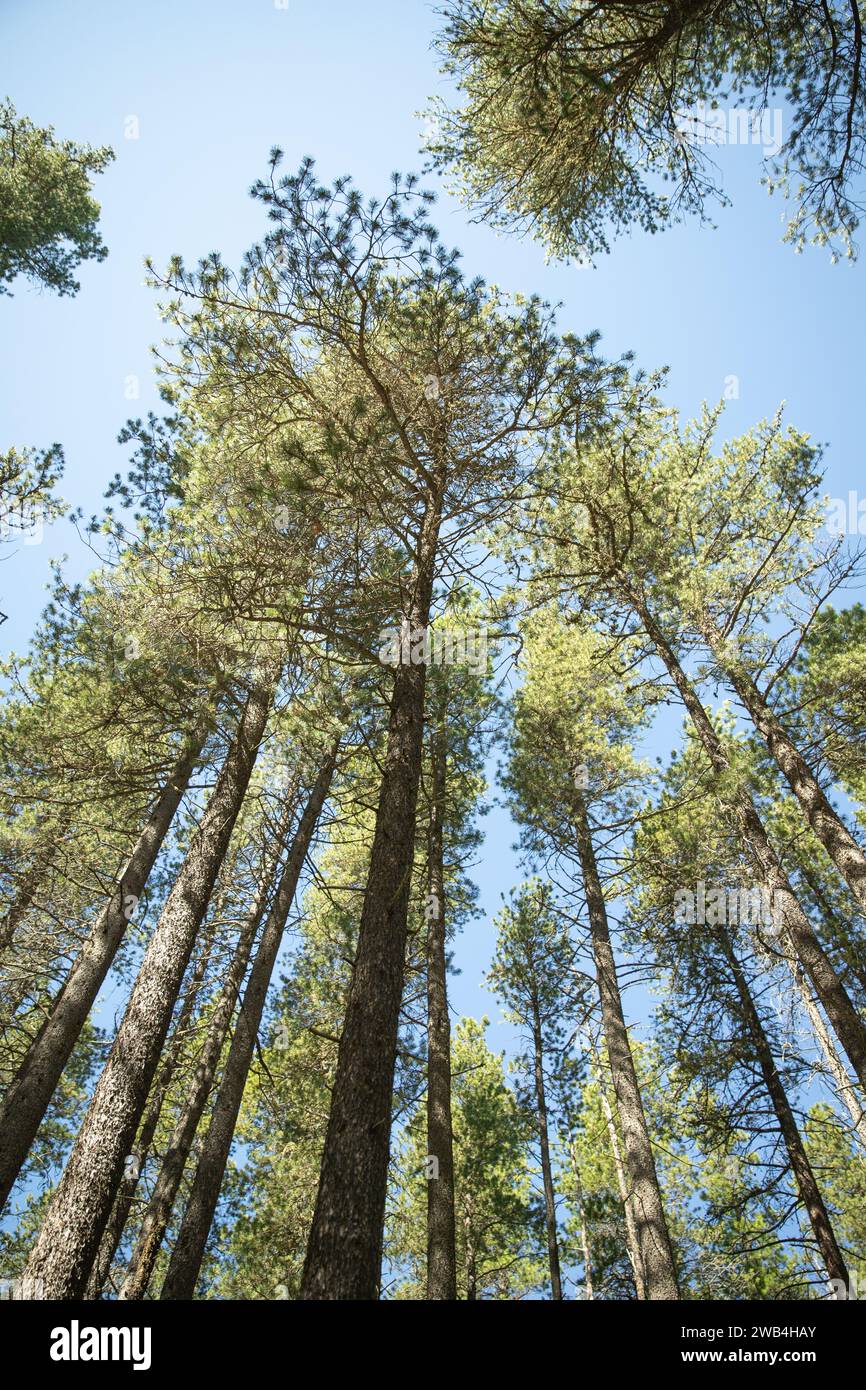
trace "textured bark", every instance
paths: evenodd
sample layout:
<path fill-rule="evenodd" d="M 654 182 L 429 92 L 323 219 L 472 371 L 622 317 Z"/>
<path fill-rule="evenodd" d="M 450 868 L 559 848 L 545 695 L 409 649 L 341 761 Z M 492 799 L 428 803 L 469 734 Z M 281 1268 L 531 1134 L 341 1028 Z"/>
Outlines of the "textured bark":
<path fill-rule="evenodd" d="M 866 1025 L 853 1004 L 800 904 L 770 843 L 768 835 L 750 794 L 744 787 L 732 794 L 730 806 L 733 823 L 740 836 L 747 855 L 780 916 L 796 954 L 808 974 L 820 1002 L 862 1086 L 866 1089 Z M 679 662 L 673 649 L 643 602 L 633 595 L 632 601 L 651 640 L 675 684 L 707 756 L 715 770 L 722 773 L 730 771 L 727 755 L 706 711 Z"/>
<path fill-rule="evenodd" d="M 404 980 L 408 908 L 414 852 L 416 813 L 422 754 L 426 666 L 401 663 L 395 671 L 386 750 L 357 949 L 340 1046 L 317 1196 L 302 1278 L 302 1299 L 376 1299 L 379 1291 L 397 1041 Z M 416 548 L 417 560 L 409 622 L 414 630 L 428 627 L 441 505 L 429 503 Z"/>
<path fill-rule="evenodd" d="M 124 1175 L 98 1250 L 88 1277 L 85 1296 L 89 1300 L 98 1299 L 104 1288 L 134 1201 L 141 1173 L 144 1169 L 157 1128 L 165 1098 L 182 1056 L 186 1036 L 209 963 L 215 930 L 220 910 L 218 905 L 207 925 L 178 1017 L 173 1027 L 166 1055 L 149 1098 L 137 1138 L 129 1156 L 135 1160 L 129 1173 Z"/>
<path fill-rule="evenodd" d="M 217 1069 L 246 972 L 252 946 L 266 908 L 269 883 L 269 865 L 259 881 L 253 905 L 241 930 L 224 984 L 207 1026 L 206 1036 L 191 1079 L 186 1089 L 184 1102 L 174 1125 L 150 1199 L 147 1206 L 119 1295 L 119 1300 L 136 1300 L 144 1297 L 155 1265 L 200 1120 L 212 1090 Z"/>
<path fill-rule="evenodd" d="M 584 885 L 601 1007 L 605 1044 L 610 1065 L 629 1178 L 630 1197 L 648 1300 L 673 1300 L 679 1297 L 675 1260 L 668 1230 L 638 1081 L 623 1012 L 603 893 L 597 867 L 589 822 L 583 798 L 579 794 L 575 801 L 575 832 Z"/>
<path fill-rule="evenodd" d="M 467 1213 L 464 1217 L 465 1245 L 465 1265 L 466 1301 L 477 1301 L 477 1265 L 475 1249 L 472 1236 L 471 1216 Z"/>
<path fill-rule="evenodd" d="M 809 826 L 850 888 L 861 908 L 866 910 L 866 855 L 831 804 L 809 765 L 760 691 L 749 672 L 739 662 L 726 660 L 722 636 L 715 627 L 707 623 L 704 629 L 706 639 L 748 712 L 755 726 L 803 810 Z"/>
<path fill-rule="evenodd" d="M 569 1154 L 571 1162 L 579 1213 L 580 1237 L 584 1268 L 584 1301 L 592 1301 L 594 1297 L 592 1261 L 589 1234 L 580 1170 L 575 1148 L 572 1141 L 569 1145 Z"/>
<path fill-rule="evenodd" d="M 154 807 L 119 878 L 115 892 L 103 908 L 8 1089 L 0 1113 L 0 1210 L 6 1201 L 97 996 L 112 965 L 130 919 L 130 898 L 140 898 L 198 760 L 207 732 L 200 727 L 183 750 Z"/>
<path fill-rule="evenodd" d="M 141 1173 L 144 1169 L 158 1125 L 164 1101 L 182 1055 L 186 1032 L 190 1024 L 209 961 L 218 909 L 210 919 L 177 1020 L 172 1030 L 167 1053 L 150 1096 L 138 1134 L 130 1155 L 134 1162 L 129 1173 L 124 1175 L 98 1250 L 87 1279 L 85 1299 L 97 1301 L 104 1289 L 134 1201 Z"/>
<path fill-rule="evenodd" d="M 725 932 L 720 932 L 719 938 L 736 986 L 742 1013 L 785 1145 L 797 1189 L 806 1211 L 829 1278 L 841 1281 L 847 1288 L 848 1272 L 796 1122 L 775 1064 L 769 1043 L 739 961 Z"/>
<path fill-rule="evenodd" d="M 550 1152 L 548 1119 L 544 1073 L 544 1060 L 541 1024 L 537 1004 L 533 1001 L 534 1016 L 533 1022 L 534 1076 L 537 1120 L 540 1148 L 545 1211 L 545 1221 L 553 1301 L 563 1299 L 557 1232 L 555 1198 Z"/>
<path fill-rule="evenodd" d="M 443 735 L 437 730 L 433 740 L 428 848 L 427 992 L 428 1031 L 427 1060 L 427 1152 L 437 1160 L 438 1170 L 434 1176 L 428 1175 L 427 1198 L 427 1300 L 457 1300 L 457 1287 L 451 1074 L 451 1034 L 447 987 L 445 892 L 443 857 L 443 825 L 446 779 L 446 755 Z"/>
<path fill-rule="evenodd" d="M 866 1151 L 866 1115 L 856 1085 L 852 1080 L 843 1064 L 802 971 L 797 963 L 789 961 L 792 974 L 837 1093 L 849 1111 L 854 1131 L 862 1148 Z"/>
<path fill-rule="evenodd" d="M 638 1301 L 646 1301 L 647 1295 L 641 1252 L 630 1193 L 615 1120 L 597 1058 L 600 1080 L 599 1093 L 605 1117 L 626 1229 L 626 1249 L 634 1277 L 636 1293 Z"/>
<path fill-rule="evenodd" d="M 250 693 L 235 737 L 205 811 L 147 949 L 118 1032 L 59 1185 L 48 1210 L 26 1268 L 22 1286 L 24 1290 L 41 1280 L 45 1298 L 81 1298 L 111 1210 L 152 1084 L 182 980 L 245 794 L 271 706 L 272 689 L 259 686 Z"/>
<path fill-rule="evenodd" d="M 856 926 L 842 918 L 829 902 L 819 882 L 809 870 L 806 864 L 801 860 L 797 865 L 798 874 L 813 896 L 824 922 L 828 937 L 839 950 L 845 961 L 846 972 L 850 971 L 862 992 L 866 996 L 866 961 L 863 948 L 857 937 Z"/>
<path fill-rule="evenodd" d="M 260 941 L 247 985 L 189 1198 L 160 1295 L 161 1299 L 192 1299 L 226 1168 L 273 970 L 305 860 L 332 781 L 338 749 L 336 742 L 322 765 L 300 819 Z"/>

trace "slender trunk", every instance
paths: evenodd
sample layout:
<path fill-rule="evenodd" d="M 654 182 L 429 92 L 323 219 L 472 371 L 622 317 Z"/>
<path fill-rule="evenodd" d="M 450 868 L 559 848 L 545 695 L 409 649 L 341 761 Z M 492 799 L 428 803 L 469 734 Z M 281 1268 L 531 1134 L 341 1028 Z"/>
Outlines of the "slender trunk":
<path fill-rule="evenodd" d="M 847 1288 L 848 1272 L 796 1122 L 774 1061 L 769 1043 L 739 961 L 726 933 L 720 931 L 719 939 L 735 983 L 742 1012 L 762 1075 L 785 1145 L 798 1192 L 805 1208 L 829 1278 L 841 1281 Z"/>
<path fill-rule="evenodd" d="M 557 1231 L 555 1198 L 550 1151 L 548 1119 L 543 1063 L 543 1039 L 537 1002 L 533 1001 L 533 1011 L 534 1077 L 545 1211 L 545 1220 L 551 1283 L 552 1300 L 563 1300 Z"/>
<path fill-rule="evenodd" d="M 332 781 L 340 741 L 336 741 L 324 761 L 300 819 L 262 935 L 247 985 L 189 1198 L 161 1292 L 161 1299 L 192 1299 L 226 1168 L 272 974 L 302 869 Z M 199 1118 L 207 1095 L 202 1084 L 200 1091 Z"/>
<path fill-rule="evenodd" d="M 406 956 L 407 918 L 415 844 L 416 813 L 423 744 L 425 664 L 399 664 L 395 673 L 384 766 L 354 967 L 339 1051 L 318 1190 L 300 1291 L 303 1299 L 376 1299 L 379 1290 L 392 1115 L 393 1085 Z M 414 631 L 428 627 L 442 499 L 428 502 L 416 549 L 417 556 L 409 623 Z"/>
<path fill-rule="evenodd" d="M 272 687 L 257 686 L 249 695 L 239 727 L 205 811 L 147 949 L 118 1032 L 62 1178 L 49 1207 L 25 1271 L 24 1288 L 40 1280 L 47 1298 L 80 1298 L 109 1216 L 151 1087 L 183 976 L 244 798 L 271 707 Z"/>
<path fill-rule="evenodd" d="M 40 905 L 38 896 L 44 885 L 49 884 L 61 844 L 70 827 L 72 817 L 69 809 L 62 809 L 53 828 L 52 842 L 36 854 L 21 879 L 17 893 L 0 928 L 0 951 L 5 953 L 12 945 L 15 934 L 31 909 L 36 909 L 34 916 L 38 919 Z M 0 1048 L 4 1044 L 16 1020 L 23 1002 L 31 991 L 34 981 L 25 945 L 24 951 L 8 954 L 0 984 L 0 1007 L 3 1017 L 0 1026 Z M 34 834 L 38 837 L 45 837 L 49 817 L 44 815 Z M 21 960 L 16 979 L 13 972 L 20 956 Z M 44 999 L 43 1012 L 50 1007 L 50 999 Z"/>
<path fill-rule="evenodd" d="M 857 1088 L 843 1064 L 799 964 L 789 960 L 788 964 L 810 1021 L 838 1096 L 846 1106 L 851 1116 L 854 1131 L 862 1148 L 866 1151 L 866 1113 L 860 1101 Z"/>
<path fill-rule="evenodd" d="M 465 1247 L 466 1251 L 465 1259 L 466 1265 L 465 1273 L 466 1281 L 466 1301 L 477 1301 L 477 1264 L 470 1217 L 468 1213 L 464 1217 Z"/>
<path fill-rule="evenodd" d="M 770 843 L 768 835 L 750 794 L 745 788 L 739 787 L 731 794 L 731 813 L 748 855 L 787 931 L 796 954 L 806 970 L 821 1004 L 862 1086 L 866 1089 L 866 1024 L 859 1015 L 815 933 L 812 924 L 800 906 L 789 881 Z M 632 595 L 632 600 L 649 636 L 675 684 L 712 766 L 720 773 L 732 773 L 725 750 L 702 703 L 684 672 L 671 646 L 642 600 Z"/>
<path fill-rule="evenodd" d="M 198 761 L 207 732 L 201 727 L 185 746 L 142 831 L 112 895 L 103 908 L 8 1089 L 0 1113 L 0 1210 L 6 1201 L 97 996 L 105 980 Z"/>
<path fill-rule="evenodd" d="M 634 1277 L 636 1293 L 638 1301 L 645 1301 L 647 1297 L 646 1283 L 637 1228 L 614 1115 L 606 1090 L 600 1064 L 597 1058 L 597 1064 L 599 1071 L 599 1092 L 609 1137 L 620 1198 L 622 1204 L 626 1231 L 626 1249 Z"/>
<path fill-rule="evenodd" d="M 751 675 L 740 662 L 725 657 L 725 644 L 717 628 L 708 621 L 704 626 L 704 636 L 749 714 L 756 728 L 803 810 L 807 823 L 850 888 L 861 908 L 866 910 L 866 855 L 831 804 L 809 765 L 765 699 Z"/>
<path fill-rule="evenodd" d="M 866 995 L 866 964 L 863 957 L 863 949 L 857 937 L 856 928 L 849 922 L 841 920 L 839 915 L 830 904 L 818 880 L 809 870 L 801 859 L 797 865 L 797 870 L 804 883 L 814 897 L 816 905 L 824 921 L 827 935 L 838 948 L 844 960 L 846 969 L 851 972 L 861 991 Z"/>
<path fill-rule="evenodd" d="M 574 1180 L 579 1216 L 581 1247 L 583 1256 L 584 1276 L 584 1301 L 592 1301 L 594 1297 L 591 1249 L 580 1170 L 574 1143 L 569 1142 L 569 1152 Z"/>
<path fill-rule="evenodd" d="M 173 1128 L 154 1188 L 147 1206 L 119 1295 L 119 1300 L 136 1300 L 144 1297 L 155 1265 L 200 1120 L 212 1090 L 217 1069 L 246 972 L 252 946 L 267 905 L 269 874 L 264 872 L 259 882 L 253 906 L 242 928 L 223 988 L 209 1020 L 204 1045 L 199 1056 L 179 1115 Z"/>
<path fill-rule="evenodd" d="M 457 1300 L 457 1278 L 451 1080 L 451 1035 L 447 988 L 446 935 L 443 836 L 446 765 L 444 734 L 436 729 L 433 738 L 430 815 L 428 843 L 427 974 L 428 1041 L 427 1050 L 427 1153 L 436 1160 L 436 1171 L 428 1174 L 427 1199 L 427 1300 Z"/>
<path fill-rule="evenodd" d="M 177 1020 L 172 1030 L 169 1050 L 149 1099 L 139 1132 L 125 1168 L 125 1173 L 88 1278 L 85 1297 L 89 1300 L 98 1300 L 104 1288 L 133 1204 L 141 1174 L 144 1169 L 157 1128 L 165 1098 L 181 1058 L 186 1035 L 209 962 L 218 910 L 211 918 Z"/>
<path fill-rule="evenodd" d="M 679 1298 L 675 1260 L 668 1230 L 638 1081 L 623 1012 L 603 893 L 597 867 L 588 817 L 583 797 L 578 794 L 575 800 L 575 831 L 584 884 L 601 1006 L 606 1048 L 610 1064 L 630 1183 L 630 1191 L 647 1297 L 651 1300 L 670 1300 Z"/>
<path fill-rule="evenodd" d="M 285 800 L 273 848 L 263 856 L 253 903 L 240 931 L 227 976 L 208 1024 L 204 1045 L 197 1060 L 191 1083 L 173 1129 L 154 1189 L 147 1207 L 119 1296 L 120 1300 L 139 1299 L 145 1295 L 202 1114 L 212 1090 L 216 1072 L 246 972 L 252 947 L 267 905 L 268 893 L 294 815 L 294 796 L 290 795 Z"/>
<path fill-rule="evenodd" d="M 31 906 L 35 894 L 47 869 L 44 859 L 36 859 L 23 874 L 18 892 L 0 926 L 0 949 L 5 949 L 10 945 L 19 924 Z"/>
<path fill-rule="evenodd" d="M 253 946 L 263 916 L 272 875 L 278 864 L 292 820 L 295 797 L 288 795 L 282 810 L 274 851 L 263 856 L 254 901 L 240 932 L 227 978 L 208 1026 L 204 1046 L 197 1062 L 192 1085 L 171 1136 L 139 1233 L 120 1292 L 120 1298 L 143 1298 L 165 1231 L 207 1098 L 213 1089 L 214 1078 Z M 181 1035 L 171 1068 L 149 1106 L 154 1112 L 153 1126 L 147 1134 L 147 1148 L 152 1142 L 167 1089 L 178 1063 L 183 1041 L 182 1032 L 189 1020 L 182 1015 L 175 1032 Z M 109 1259 L 113 1258 L 135 1194 L 136 1183 L 132 1180 L 131 1192 Z M 114 1234 L 114 1212 L 102 1243 Z M 210 923 L 217 923 L 221 908 L 216 908 Z"/>
<path fill-rule="evenodd" d="M 0 951 L 10 946 L 18 926 L 23 919 L 33 903 L 35 895 L 51 867 L 52 849 L 37 854 L 22 875 L 18 889 L 0 925 Z M 58 826 L 55 834 L 62 832 L 62 826 Z"/>

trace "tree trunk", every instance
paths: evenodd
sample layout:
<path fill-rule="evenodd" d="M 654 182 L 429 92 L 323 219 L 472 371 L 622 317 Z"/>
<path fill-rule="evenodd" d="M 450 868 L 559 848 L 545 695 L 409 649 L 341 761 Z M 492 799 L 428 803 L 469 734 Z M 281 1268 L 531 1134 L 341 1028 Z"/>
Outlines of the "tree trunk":
<path fill-rule="evenodd" d="M 630 1183 L 630 1191 L 641 1262 L 648 1300 L 671 1300 L 679 1297 L 675 1260 L 668 1230 L 636 1072 L 623 1013 L 603 893 L 597 867 L 589 822 L 583 798 L 579 793 L 575 800 L 575 831 L 584 884 L 600 999 L 606 1048 L 610 1064 Z"/>
<path fill-rule="evenodd" d="M 355 961 L 339 1051 L 318 1190 L 302 1279 L 301 1298 L 343 1300 L 374 1299 L 378 1297 L 392 1117 L 393 1083 L 404 980 L 408 907 L 414 856 L 417 799 L 422 756 L 426 666 L 400 663 L 395 673 L 385 758 Z M 417 543 L 409 619 L 411 630 L 428 628 L 441 509 L 441 498 L 429 501 Z"/>
<path fill-rule="evenodd" d="M 862 1086 L 866 1089 L 866 1025 L 859 1015 L 798 901 L 770 842 L 769 837 L 748 791 L 740 786 L 732 795 L 730 804 L 733 821 L 745 847 L 746 852 L 780 916 L 789 935 L 794 951 L 806 970 L 821 1004 Z M 642 600 L 633 595 L 632 602 L 676 686 L 709 760 L 716 771 L 724 774 L 732 772 L 721 740 L 669 643 Z"/>
<path fill-rule="evenodd" d="M 543 1062 L 544 1062 L 542 1032 L 537 1002 L 533 1000 L 534 1079 L 545 1210 L 545 1221 L 551 1282 L 552 1299 L 561 1301 L 563 1297 L 557 1231 L 555 1198 L 550 1151 L 548 1120 Z"/>
<path fill-rule="evenodd" d="M 866 910 L 866 855 L 831 804 L 807 762 L 760 691 L 751 675 L 740 662 L 725 658 L 725 644 L 717 628 L 708 622 L 704 626 L 704 636 L 749 714 L 755 726 L 803 810 L 807 823 L 850 888 L 861 908 Z"/>
<path fill-rule="evenodd" d="M 225 1172 L 271 978 L 302 869 L 331 784 L 340 740 L 336 740 L 321 767 L 295 833 L 292 845 L 265 925 L 239 1013 L 225 1067 L 185 1213 L 160 1295 L 161 1299 L 192 1299 Z M 200 1101 L 198 1119 L 207 1097 L 203 1084 L 198 1088 Z"/>
<path fill-rule="evenodd" d="M 12 942 L 17 927 L 31 906 L 35 894 L 47 870 L 47 864 L 44 858 L 39 858 L 29 865 L 22 877 L 19 889 L 0 927 L 0 949 L 7 949 Z"/>
<path fill-rule="evenodd" d="M 427 1178 L 427 1300 L 457 1300 L 457 1288 L 452 1110 L 451 1099 L 451 1034 L 447 990 L 446 934 L 443 833 L 446 775 L 446 757 L 443 732 L 437 729 L 433 736 L 431 779 L 432 783 L 428 844 L 427 973 L 428 1042 L 427 1051 L 427 1153 L 436 1160 L 437 1170 Z"/>
<path fill-rule="evenodd" d="M 186 1091 L 183 1105 L 174 1125 L 153 1191 L 147 1206 L 119 1295 L 120 1300 L 138 1300 L 145 1296 L 202 1114 L 212 1090 L 216 1072 L 246 972 L 253 943 L 266 908 L 269 884 L 269 865 L 262 872 L 253 904 L 240 933 L 226 979 L 208 1023 L 205 1041 Z"/>
<path fill-rule="evenodd" d="M 466 1297 L 466 1301 L 477 1301 L 477 1267 L 471 1222 L 468 1212 L 464 1217 L 465 1244 L 466 1252 L 465 1259 Z"/>
<path fill-rule="evenodd" d="M 33 903 L 36 893 L 51 868 L 53 847 L 37 853 L 22 875 L 18 889 L 0 925 L 0 950 L 4 950 L 10 946 L 17 928 Z M 62 835 L 68 821 L 68 816 L 64 816 L 60 823 L 55 827 L 53 838 L 55 848 L 58 837 Z M 40 832 L 44 831 L 44 823 L 38 828 Z"/>
<path fill-rule="evenodd" d="M 613 1111 L 609 1101 L 599 1059 L 596 1053 L 596 1062 L 599 1073 L 599 1092 L 609 1137 L 619 1192 L 623 1210 L 626 1232 L 626 1249 L 633 1274 L 638 1301 L 645 1301 L 647 1297 L 646 1284 L 637 1229 Z"/>
<path fill-rule="evenodd" d="M 775 1064 L 769 1043 L 739 961 L 725 931 L 718 933 L 722 950 L 729 965 L 737 990 L 743 1015 L 755 1052 L 766 1089 L 770 1098 L 785 1145 L 798 1192 L 805 1208 L 829 1278 L 841 1281 L 847 1287 L 848 1273 L 796 1122 Z"/>
<path fill-rule="evenodd" d="M 850 972 L 863 994 L 866 995 L 866 961 L 863 947 L 858 937 L 856 928 L 852 922 L 842 920 L 827 898 L 818 879 L 811 873 L 801 857 L 797 864 L 797 872 L 812 895 L 823 920 L 828 937 L 838 949 L 844 961 L 845 970 L 842 974 L 843 980 L 846 973 Z"/>
<path fill-rule="evenodd" d="M 172 1031 L 169 1049 L 148 1102 L 136 1141 L 129 1156 L 133 1161 L 124 1176 L 87 1281 L 85 1298 L 97 1301 L 104 1289 L 134 1201 L 140 1176 L 144 1169 L 157 1128 L 165 1098 L 182 1055 L 186 1031 L 189 1026 L 209 961 L 218 909 L 210 919 L 180 1012 Z"/>
<path fill-rule="evenodd" d="M 594 1297 L 591 1250 L 583 1191 L 579 1166 L 574 1143 L 570 1141 L 569 1148 L 569 1154 L 571 1162 L 579 1213 L 581 1246 L 583 1256 L 584 1272 L 584 1301 L 592 1301 Z"/>
<path fill-rule="evenodd" d="M 201 726 L 184 748 L 118 880 L 117 889 L 98 916 L 89 935 L 6 1093 L 0 1115 L 0 1210 L 5 1203 L 96 998 L 115 959 L 116 953 L 199 759 L 207 731 Z"/>
<path fill-rule="evenodd" d="M 789 960 L 788 964 L 805 1008 L 839 1099 L 845 1104 L 851 1116 L 854 1131 L 862 1148 L 866 1151 L 866 1114 L 860 1101 L 856 1087 L 843 1064 L 799 964 Z"/>
<path fill-rule="evenodd" d="M 45 1298 L 80 1298 L 99 1246 L 153 1080 L 177 995 L 248 785 L 271 706 L 272 686 L 259 685 L 249 694 L 239 727 L 203 816 L 150 941 L 114 1043 L 61 1180 L 48 1209 L 25 1271 L 23 1288 L 41 1282 Z"/>

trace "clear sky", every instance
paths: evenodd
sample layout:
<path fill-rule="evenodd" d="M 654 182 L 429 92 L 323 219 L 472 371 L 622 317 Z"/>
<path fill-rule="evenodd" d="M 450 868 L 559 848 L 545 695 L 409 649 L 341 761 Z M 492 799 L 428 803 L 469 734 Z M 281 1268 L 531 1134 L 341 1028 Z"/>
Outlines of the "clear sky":
<path fill-rule="evenodd" d="M 277 0 L 38 0 L 0 0 L 1 87 L 23 113 L 70 139 L 114 146 L 117 160 L 97 182 L 108 261 L 83 267 L 79 297 L 65 300 L 18 282 L 13 298 L 0 298 L 0 446 L 62 442 L 68 463 L 62 495 L 87 513 L 98 510 L 106 483 L 126 462 L 115 438 L 126 417 L 159 408 L 150 370 L 149 346 L 162 336 L 152 293 L 142 284 L 145 255 L 162 266 L 173 252 L 190 262 L 215 249 L 231 264 L 266 229 L 263 209 L 246 195 L 252 181 L 265 172 L 269 148 L 281 145 L 288 170 L 309 153 L 325 180 L 347 172 L 367 195 L 382 193 L 392 170 L 420 169 L 418 109 L 441 86 L 430 45 L 437 17 L 425 0 Z M 514 290 L 562 301 L 561 324 L 580 332 L 600 329 L 608 356 L 633 348 L 643 367 L 670 366 L 668 399 L 689 414 L 722 396 L 727 377 L 739 378 L 739 398 L 729 403 L 725 432 L 743 430 L 787 400 L 790 420 L 828 444 L 828 491 L 865 493 L 863 327 L 865 264 L 832 266 L 824 250 L 797 255 L 780 241 L 783 204 L 759 187 L 759 148 L 738 144 L 716 153 L 733 208 L 719 211 L 716 229 L 691 224 L 663 234 L 620 241 L 596 269 L 547 265 L 542 247 L 471 224 L 463 210 L 444 193 L 434 213 L 446 241 L 461 247 L 466 271 Z M 22 546 L 0 565 L 0 649 L 23 648 L 43 602 L 49 557 L 69 553 L 71 573 L 83 576 L 93 563 L 67 522 L 52 526 L 40 545 Z M 519 875 L 509 845 L 515 836 L 502 815 L 492 816 L 479 879 L 485 906 L 492 910 Z M 478 983 L 490 950 L 490 926 L 479 925 L 456 953 L 464 972 L 452 990 L 458 1012 L 495 1012 L 495 1004 Z"/>

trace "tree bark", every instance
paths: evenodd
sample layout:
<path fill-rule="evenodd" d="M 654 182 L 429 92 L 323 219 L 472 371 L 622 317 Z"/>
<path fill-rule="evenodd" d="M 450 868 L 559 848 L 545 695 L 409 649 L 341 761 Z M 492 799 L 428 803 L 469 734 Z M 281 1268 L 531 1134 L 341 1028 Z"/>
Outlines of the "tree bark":
<path fill-rule="evenodd" d="M 467 1212 L 464 1216 L 465 1246 L 466 1252 L 465 1257 L 466 1301 L 477 1301 L 477 1264 L 470 1216 Z"/>
<path fill-rule="evenodd" d="M 392 1118 L 393 1084 L 405 966 L 408 907 L 414 854 L 416 813 L 422 754 L 426 665 L 399 664 L 392 693 L 386 753 L 355 961 L 341 1040 L 317 1196 L 302 1280 L 302 1299 L 374 1299 L 378 1297 Z M 408 620 L 413 631 L 428 628 L 441 510 L 441 497 L 429 500 L 416 546 L 416 562 Z"/>
<path fill-rule="evenodd" d="M 438 729 L 433 734 L 431 778 L 432 784 L 428 843 L 427 982 L 428 1040 L 427 1055 L 427 1153 L 437 1161 L 437 1173 L 428 1175 L 427 1200 L 427 1300 L 457 1300 L 457 1280 L 451 1080 L 451 1035 L 447 988 L 446 934 L 443 833 L 446 775 L 444 732 Z"/>
<path fill-rule="evenodd" d="M 865 953 L 858 939 L 855 922 L 842 922 L 840 915 L 827 900 L 827 896 L 814 874 L 811 873 L 800 858 L 796 870 L 812 896 L 823 920 L 828 936 L 844 960 L 845 970 L 841 981 L 845 984 L 845 974 L 850 974 L 866 996 L 866 966 Z"/>
<path fill-rule="evenodd" d="M 637 1235 L 639 1253 L 649 1300 L 671 1300 L 679 1298 L 675 1260 L 668 1230 L 638 1081 L 623 1012 L 603 893 L 597 867 L 589 822 L 583 798 L 579 793 L 575 800 L 575 834 L 584 883 L 600 1000 L 606 1048 L 610 1065 L 630 1183 L 630 1195 Z"/>
<path fill-rule="evenodd" d="M 141 1299 L 145 1296 L 202 1114 L 212 1090 L 216 1072 L 246 972 L 252 947 L 267 905 L 269 874 L 265 869 L 258 884 L 254 902 L 240 933 L 225 982 L 209 1020 L 204 1044 L 198 1058 L 180 1113 L 175 1122 L 153 1191 L 147 1206 L 119 1295 L 121 1301 Z"/>
<path fill-rule="evenodd" d="M 608 1097 L 599 1059 L 596 1053 L 596 1062 L 599 1074 L 599 1092 L 609 1137 L 626 1230 L 626 1249 L 633 1274 L 638 1302 L 647 1299 L 646 1285 L 637 1228 L 613 1111 Z"/>
<path fill-rule="evenodd" d="M 809 870 L 801 859 L 797 865 L 797 870 L 805 885 L 815 899 L 815 903 L 822 917 L 829 937 L 837 948 L 844 961 L 846 973 L 850 972 L 862 992 L 866 996 L 866 965 L 863 948 L 859 942 L 854 924 L 840 919 L 839 913 L 831 906 L 818 880 Z"/>
<path fill-rule="evenodd" d="M 571 1162 L 579 1213 L 581 1244 L 584 1268 L 584 1301 L 592 1301 L 594 1297 L 591 1249 L 580 1170 L 575 1147 L 573 1141 L 569 1143 L 569 1154 Z"/>
<path fill-rule="evenodd" d="M 739 961 L 726 932 L 722 931 L 718 936 L 735 983 L 742 1012 L 762 1075 L 785 1145 L 797 1189 L 806 1211 L 829 1278 L 841 1281 L 847 1288 L 848 1272 L 796 1122 L 775 1064 L 769 1043 Z"/>
<path fill-rule="evenodd" d="M 234 739 L 206 809 L 149 944 L 114 1043 L 61 1180 L 51 1202 L 25 1271 L 22 1289 L 41 1284 L 45 1298 L 79 1298 L 99 1246 L 153 1080 L 177 995 L 249 782 L 271 706 L 273 685 L 259 684 L 250 693 Z"/>
<path fill-rule="evenodd" d="M 859 1099 L 856 1086 L 843 1064 L 798 962 L 788 961 L 789 966 L 823 1056 L 837 1094 L 848 1110 L 851 1117 L 854 1131 L 862 1148 L 866 1153 L 866 1113 Z"/>
<path fill-rule="evenodd" d="M 803 810 L 807 823 L 850 888 L 861 908 L 866 910 L 866 855 L 833 807 L 805 759 L 760 691 L 751 675 L 739 661 L 726 659 L 724 642 L 717 628 L 708 621 L 703 624 L 704 636 L 750 716 L 756 728 Z"/>
<path fill-rule="evenodd" d="M 732 818 L 749 858 L 780 915 L 797 956 L 805 968 L 821 1004 L 862 1086 L 866 1089 L 866 1025 L 858 1013 L 799 903 L 788 879 L 770 843 L 768 835 L 749 792 L 740 786 L 733 793 L 730 803 Z M 632 595 L 631 600 L 675 685 L 713 768 L 720 773 L 732 772 L 722 743 L 702 703 L 684 672 L 673 649 L 645 604 L 639 597 Z"/>
<path fill-rule="evenodd" d="M 250 974 L 185 1213 L 160 1294 L 161 1300 L 192 1299 L 225 1171 L 271 979 L 286 924 L 309 848 L 331 785 L 340 741 L 336 740 L 321 767 L 297 827 L 275 897 L 269 913 Z M 198 1089 L 200 1104 L 196 1125 L 207 1096 L 203 1083 Z"/>
<path fill-rule="evenodd" d="M 0 1210 L 5 1203 L 96 998 L 113 963 L 124 934 L 200 757 L 207 730 L 201 726 L 183 749 L 118 880 L 116 891 L 104 906 L 7 1091 L 0 1114 Z"/>
<path fill-rule="evenodd" d="M 163 1063 L 148 1102 L 136 1141 L 129 1156 L 134 1160 L 132 1170 L 125 1174 L 87 1280 L 85 1297 L 89 1300 L 98 1300 L 106 1283 L 132 1207 L 140 1178 L 147 1160 L 160 1118 L 164 1101 L 182 1055 L 186 1031 L 189 1026 L 209 961 L 217 913 L 212 916 L 176 1022 L 172 1030 L 168 1054 Z"/>
<path fill-rule="evenodd" d="M 534 1079 L 545 1210 L 545 1221 L 551 1282 L 552 1300 L 563 1300 L 557 1231 L 555 1198 L 549 1140 L 548 1116 L 544 1078 L 544 1061 L 542 1031 L 537 1001 L 533 1001 Z"/>

